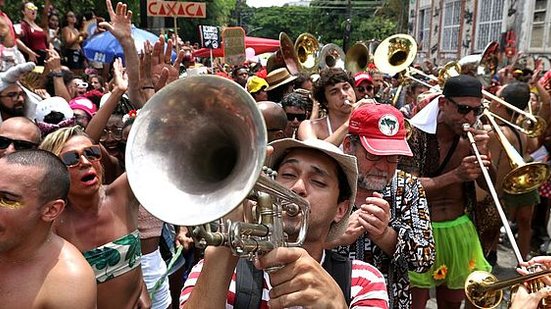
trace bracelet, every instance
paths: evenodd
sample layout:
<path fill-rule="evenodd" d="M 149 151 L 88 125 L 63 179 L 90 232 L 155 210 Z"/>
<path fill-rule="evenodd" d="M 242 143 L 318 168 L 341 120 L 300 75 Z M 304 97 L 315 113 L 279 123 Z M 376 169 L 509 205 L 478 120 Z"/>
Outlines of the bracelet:
<path fill-rule="evenodd" d="M 52 71 L 51 75 L 54 77 L 63 77 L 63 73 L 61 72 L 56 72 Z"/>
<path fill-rule="evenodd" d="M 143 90 L 148 89 L 153 89 L 154 91 L 155 87 L 153 86 L 143 86 L 142 88 Z"/>

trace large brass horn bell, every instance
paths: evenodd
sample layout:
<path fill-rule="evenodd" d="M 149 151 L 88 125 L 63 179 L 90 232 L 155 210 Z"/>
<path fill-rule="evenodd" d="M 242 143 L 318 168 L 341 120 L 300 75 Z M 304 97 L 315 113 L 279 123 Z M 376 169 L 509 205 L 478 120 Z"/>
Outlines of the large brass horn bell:
<path fill-rule="evenodd" d="M 320 47 L 319 43 L 315 37 L 311 34 L 307 33 L 301 33 L 295 41 L 294 48 L 295 53 L 297 56 L 302 72 L 311 73 L 315 73 L 318 69 L 318 54 L 320 51 Z"/>
<path fill-rule="evenodd" d="M 375 51 L 374 58 L 374 63 L 380 71 L 392 75 L 396 74 L 403 71 L 408 68 L 415 58 L 417 53 L 417 44 L 412 36 L 405 34 L 396 34 L 387 38 L 380 43 Z"/>

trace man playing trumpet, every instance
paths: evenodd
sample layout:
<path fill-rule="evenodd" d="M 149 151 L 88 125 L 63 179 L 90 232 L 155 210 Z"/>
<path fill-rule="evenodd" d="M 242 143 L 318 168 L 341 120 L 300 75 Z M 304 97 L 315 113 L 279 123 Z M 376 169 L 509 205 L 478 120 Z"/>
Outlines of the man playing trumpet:
<path fill-rule="evenodd" d="M 356 192 L 357 167 L 355 157 L 343 154 L 337 147 L 326 142 L 315 139 L 303 142 L 292 139 L 283 139 L 271 143 L 275 151 L 266 164 L 278 172 L 276 181 L 307 200 L 310 205 L 311 211 L 306 239 L 302 248 L 279 247 L 258 258 L 254 263 L 257 268 L 264 269 L 276 266 L 284 266 L 272 272 L 262 272 L 257 280 L 253 281 L 253 294 L 259 297 L 255 300 L 241 292 L 251 284 L 240 284 L 246 274 L 235 270 L 238 260 L 227 247 L 207 247 L 205 254 L 205 259 L 193 268 L 183 288 L 180 300 L 182 308 L 239 308 L 243 307 L 250 308 L 289 308 L 295 306 L 306 306 L 310 308 L 342 308 L 353 307 L 388 308 L 388 299 L 384 279 L 379 271 L 369 264 L 359 261 L 353 261 L 350 265 L 348 259 L 324 249 L 325 240 L 330 241 L 341 235 L 346 227 L 351 208 Z M 284 215 L 285 229 L 290 239 L 294 239 L 298 234 L 296 219 Z M 235 216 L 235 212 L 231 215 L 242 222 L 243 216 Z M 347 265 L 344 271 L 335 271 L 343 265 Z"/>

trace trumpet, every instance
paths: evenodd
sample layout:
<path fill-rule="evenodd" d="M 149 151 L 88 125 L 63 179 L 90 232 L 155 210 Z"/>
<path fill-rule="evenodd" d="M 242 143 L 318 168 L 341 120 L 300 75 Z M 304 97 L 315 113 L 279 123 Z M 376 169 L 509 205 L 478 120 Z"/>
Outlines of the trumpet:
<path fill-rule="evenodd" d="M 545 270 L 514 278 L 500 281 L 491 273 L 483 271 L 474 271 L 467 277 L 465 285 L 465 293 L 470 302 L 477 308 L 485 309 L 496 308 L 501 302 L 503 298 L 503 292 L 502 290 L 527 281 L 535 280 L 544 276 L 551 274 L 551 270 Z M 548 308 L 548 304 L 544 304 L 544 308 Z M 538 290 L 540 286 L 533 286 Z"/>
<path fill-rule="evenodd" d="M 151 214 L 165 222 L 188 227 L 199 246 L 228 246 L 236 256 L 250 258 L 280 246 L 300 246 L 306 237 L 309 209 L 307 201 L 274 181 L 272 172 L 263 168 L 267 139 L 266 126 L 254 100 L 241 86 L 230 80 L 211 75 L 201 75 L 178 80 L 168 85 L 154 95 L 142 109 L 133 126 L 128 139 L 126 154 L 127 174 L 129 183 L 138 200 Z M 258 204 L 254 207 L 245 206 L 254 214 L 249 222 L 224 220 L 223 217 L 241 205 L 244 199 L 253 199 Z M 283 216 L 300 216 L 301 222 L 297 238 L 291 241 L 285 238 Z"/>

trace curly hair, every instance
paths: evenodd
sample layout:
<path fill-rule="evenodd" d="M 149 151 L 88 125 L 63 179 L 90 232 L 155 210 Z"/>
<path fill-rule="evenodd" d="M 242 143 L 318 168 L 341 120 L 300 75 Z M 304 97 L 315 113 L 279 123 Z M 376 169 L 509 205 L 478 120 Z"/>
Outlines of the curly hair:
<path fill-rule="evenodd" d="M 326 68 L 320 72 L 320 78 L 314 83 L 313 92 L 313 96 L 315 100 L 322 104 L 323 107 L 327 108 L 327 101 L 325 95 L 325 87 L 335 85 L 342 82 L 348 82 L 352 87 L 354 84 L 354 79 L 351 74 L 339 68 Z"/>

